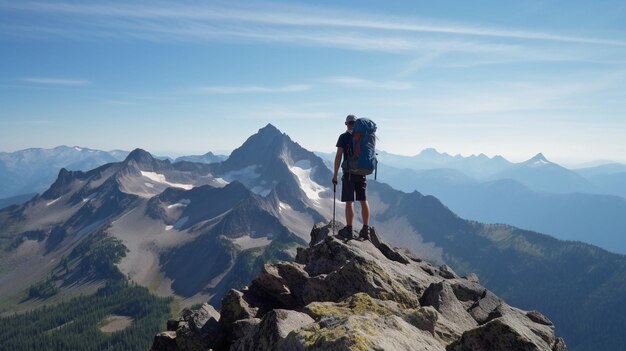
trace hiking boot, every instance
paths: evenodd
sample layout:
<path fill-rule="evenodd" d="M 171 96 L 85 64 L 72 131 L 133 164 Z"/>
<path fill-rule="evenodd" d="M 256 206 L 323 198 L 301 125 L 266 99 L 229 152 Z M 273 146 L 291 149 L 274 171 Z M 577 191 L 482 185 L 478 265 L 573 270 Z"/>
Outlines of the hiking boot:
<path fill-rule="evenodd" d="M 369 236 L 370 228 L 370 227 L 366 225 L 365 224 L 359 232 L 359 236 L 358 239 L 362 241 L 369 240 L 370 240 L 370 234 Z"/>
<path fill-rule="evenodd" d="M 345 226 L 345 227 L 339 230 L 337 236 L 345 240 L 349 240 L 353 239 L 353 230 L 351 226 Z"/>

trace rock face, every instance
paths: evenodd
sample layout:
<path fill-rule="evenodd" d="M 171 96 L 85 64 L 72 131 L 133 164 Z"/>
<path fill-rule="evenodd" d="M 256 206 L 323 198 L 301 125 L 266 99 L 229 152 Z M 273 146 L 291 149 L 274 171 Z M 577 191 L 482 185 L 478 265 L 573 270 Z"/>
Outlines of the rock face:
<path fill-rule="evenodd" d="M 563 339 L 555 337 L 553 324 L 538 311 L 527 312 L 510 306 L 478 283 L 476 275 L 461 278 L 447 266 L 436 267 L 404 251 L 391 247 L 374 236 L 371 241 L 343 241 L 329 234 L 331 227 L 318 225 L 313 228 L 310 247 L 299 250 L 294 262 L 280 262 L 267 265 L 245 290 L 231 290 L 222 301 L 221 317 L 204 305 L 199 311 L 185 311 L 180 321 L 168 323 L 169 332 L 159 333 L 155 338 L 152 350 L 440 350 L 532 350 L 559 351 L 567 349 Z"/>

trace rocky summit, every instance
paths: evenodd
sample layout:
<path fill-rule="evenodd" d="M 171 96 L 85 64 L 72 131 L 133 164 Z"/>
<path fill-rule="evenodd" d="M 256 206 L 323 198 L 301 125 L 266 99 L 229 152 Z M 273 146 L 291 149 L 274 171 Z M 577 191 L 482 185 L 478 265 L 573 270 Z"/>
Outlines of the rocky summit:
<path fill-rule="evenodd" d="M 220 313 L 207 303 L 195 310 L 184 310 L 180 319 L 169 321 L 165 332 L 159 333 L 154 339 L 152 351 L 189 350 L 468 350 L 567 350 L 564 340 L 555 336 L 553 323 L 537 311 L 524 311 L 509 305 L 481 285 L 475 273 L 461 278 L 447 266 L 435 266 L 401 249 L 393 248 L 373 234 L 370 241 L 343 240 L 331 235 L 331 225 L 315 225 L 312 231 L 309 248 L 299 248 L 295 261 L 267 264 L 246 289 L 229 291 L 221 302 Z"/>

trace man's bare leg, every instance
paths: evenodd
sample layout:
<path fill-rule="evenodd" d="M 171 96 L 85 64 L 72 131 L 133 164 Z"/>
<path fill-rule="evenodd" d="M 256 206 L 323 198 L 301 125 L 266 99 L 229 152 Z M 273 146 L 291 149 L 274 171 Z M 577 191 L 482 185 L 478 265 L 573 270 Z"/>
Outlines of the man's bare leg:
<path fill-rule="evenodd" d="M 353 202 L 349 201 L 345 203 L 345 209 L 346 225 L 351 227 L 353 222 L 354 216 L 354 211 Z"/>
<path fill-rule="evenodd" d="M 370 212 L 369 206 L 367 200 L 363 201 L 360 201 L 361 206 L 361 210 L 363 223 L 364 226 L 369 226 L 369 222 Z"/>

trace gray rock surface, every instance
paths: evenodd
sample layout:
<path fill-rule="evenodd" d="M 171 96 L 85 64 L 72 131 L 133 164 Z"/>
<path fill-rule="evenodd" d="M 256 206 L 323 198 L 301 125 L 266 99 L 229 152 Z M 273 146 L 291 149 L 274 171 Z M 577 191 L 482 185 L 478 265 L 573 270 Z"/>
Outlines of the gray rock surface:
<path fill-rule="evenodd" d="M 345 241 L 332 236 L 330 226 L 317 225 L 313 228 L 311 245 L 307 248 L 299 249 L 295 261 L 267 264 L 246 290 L 231 290 L 223 300 L 218 334 L 207 334 L 205 325 L 215 318 L 205 318 L 206 312 L 197 313 L 198 318 L 189 318 L 193 313 L 183 313 L 175 335 L 179 349 L 184 349 L 178 339 L 202 341 L 216 350 L 478 350 L 567 350 L 564 341 L 554 336 L 554 326 L 546 317 L 537 311 L 526 312 L 510 306 L 480 284 L 475 273 L 461 279 L 449 266 L 434 266 L 402 250 L 393 248 L 384 242 L 351 240 Z M 206 319 L 205 324 L 199 328 L 201 337 L 195 340 L 188 334 Z M 154 347 L 167 341 L 161 332 L 155 339 L 153 350 L 167 350 Z M 198 320 L 197 325 L 189 323 Z"/>

